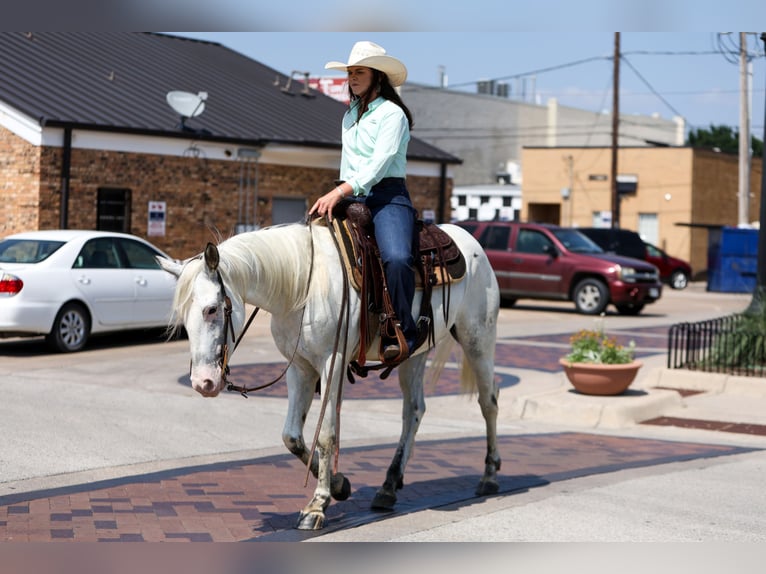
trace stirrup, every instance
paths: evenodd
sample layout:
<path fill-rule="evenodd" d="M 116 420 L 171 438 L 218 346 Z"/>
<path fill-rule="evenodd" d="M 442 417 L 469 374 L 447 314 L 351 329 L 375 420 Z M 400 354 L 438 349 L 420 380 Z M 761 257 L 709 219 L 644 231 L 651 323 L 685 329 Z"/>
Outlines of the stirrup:
<path fill-rule="evenodd" d="M 382 357 L 384 362 L 389 362 L 393 361 L 397 359 L 401 353 L 401 350 L 398 344 L 390 344 L 385 346 L 383 350 Z"/>

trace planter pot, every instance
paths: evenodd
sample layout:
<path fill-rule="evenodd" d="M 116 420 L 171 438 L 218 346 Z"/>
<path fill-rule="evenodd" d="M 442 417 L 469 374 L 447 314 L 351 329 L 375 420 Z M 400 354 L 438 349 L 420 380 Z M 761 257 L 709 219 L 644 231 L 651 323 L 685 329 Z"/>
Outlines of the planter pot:
<path fill-rule="evenodd" d="M 635 360 L 631 363 L 614 365 L 579 363 L 571 363 L 562 358 L 559 362 L 563 367 L 568 379 L 578 392 L 590 395 L 617 395 L 623 393 L 633 381 L 642 363 Z"/>

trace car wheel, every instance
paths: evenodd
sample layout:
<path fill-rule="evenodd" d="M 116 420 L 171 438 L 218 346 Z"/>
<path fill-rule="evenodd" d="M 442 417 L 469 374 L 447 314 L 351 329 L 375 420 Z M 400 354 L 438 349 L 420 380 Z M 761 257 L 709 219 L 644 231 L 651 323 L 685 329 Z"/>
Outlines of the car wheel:
<path fill-rule="evenodd" d="M 68 303 L 62 307 L 56 317 L 51 331 L 46 338 L 48 345 L 58 352 L 73 352 L 80 351 L 86 344 L 89 338 L 91 325 L 89 316 L 86 309 L 82 305 L 75 303 Z"/>
<path fill-rule="evenodd" d="M 672 273 L 670 280 L 670 286 L 674 289 L 678 289 L 678 290 L 686 288 L 688 285 L 689 277 L 683 270 L 677 270 Z"/>
<path fill-rule="evenodd" d="M 591 315 L 597 315 L 604 311 L 609 302 L 607 286 L 601 281 L 593 278 L 586 278 L 579 282 L 575 288 L 574 293 L 574 302 L 577 310 L 581 313 Z"/>
<path fill-rule="evenodd" d="M 634 316 L 639 314 L 643 309 L 645 305 L 642 303 L 630 303 L 628 304 L 615 305 L 618 312 L 622 315 Z"/>

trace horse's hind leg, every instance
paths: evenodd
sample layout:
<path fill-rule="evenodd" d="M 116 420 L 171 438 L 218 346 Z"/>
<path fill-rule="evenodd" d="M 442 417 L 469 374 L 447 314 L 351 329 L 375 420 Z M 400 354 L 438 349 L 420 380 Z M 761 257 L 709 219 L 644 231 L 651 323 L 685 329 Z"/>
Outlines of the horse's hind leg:
<path fill-rule="evenodd" d="M 391 510 L 394 506 L 397 499 L 395 491 L 402 488 L 405 468 L 412 453 L 416 434 L 425 411 L 425 404 L 423 386 L 423 378 L 427 357 L 427 352 L 414 357 L 403 363 L 398 367 L 399 380 L 403 396 L 403 405 L 402 430 L 397 450 L 387 471 L 385 481 L 376 493 L 371 505 L 373 509 Z"/>
<path fill-rule="evenodd" d="M 485 423 L 487 448 L 486 452 L 484 473 L 476 490 L 476 495 L 489 495 L 497 493 L 499 489 L 497 474 L 501 466 L 501 460 L 497 446 L 498 389 L 494 376 L 494 363 L 496 340 L 496 329 L 497 307 L 490 305 L 486 310 L 485 318 L 471 321 L 457 321 L 455 334 L 464 351 L 463 363 L 461 373 L 461 385 L 478 391 L 478 400 Z"/>
<path fill-rule="evenodd" d="M 478 375 L 479 402 L 481 411 L 485 420 L 487 448 L 485 459 L 485 468 L 484 473 L 476 490 L 477 495 L 487 495 L 496 494 L 499 489 L 497 474 L 501 467 L 501 459 L 497 447 L 497 431 L 496 426 L 498 411 L 498 390 L 494 380 L 493 370 L 489 368 L 489 382 L 484 378 L 488 375 Z M 481 371 L 485 370 L 482 366 Z"/>

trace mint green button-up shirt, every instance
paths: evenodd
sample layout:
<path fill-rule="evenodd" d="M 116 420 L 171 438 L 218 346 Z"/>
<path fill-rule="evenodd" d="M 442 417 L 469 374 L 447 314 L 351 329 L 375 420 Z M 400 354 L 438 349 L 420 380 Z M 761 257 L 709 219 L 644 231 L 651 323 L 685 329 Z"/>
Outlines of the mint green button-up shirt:
<path fill-rule="evenodd" d="M 357 102 L 353 103 L 343 116 L 342 151 L 340 170 L 340 178 L 351 185 L 355 196 L 367 196 L 371 188 L 382 179 L 388 177 L 397 177 L 404 178 L 406 174 L 406 154 L 410 137 L 408 120 L 402 109 L 392 101 L 379 97 L 370 103 L 368 109 L 357 123 Z"/>

